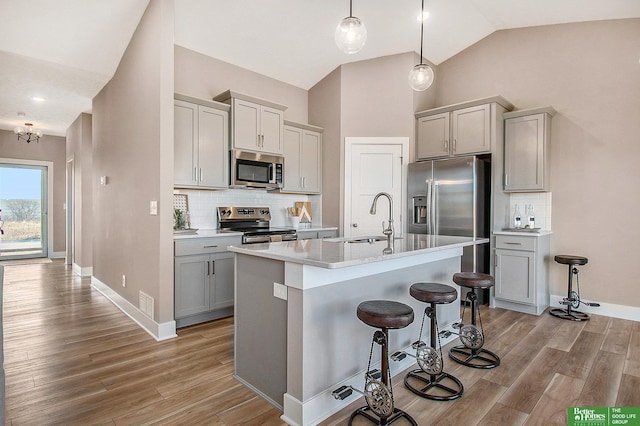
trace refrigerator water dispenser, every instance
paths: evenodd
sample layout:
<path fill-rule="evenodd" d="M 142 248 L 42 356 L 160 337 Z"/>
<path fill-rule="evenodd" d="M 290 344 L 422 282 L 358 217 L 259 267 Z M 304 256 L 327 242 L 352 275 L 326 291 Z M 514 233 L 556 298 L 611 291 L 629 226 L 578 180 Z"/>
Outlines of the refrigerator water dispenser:
<path fill-rule="evenodd" d="M 413 224 L 427 224 L 427 211 L 428 213 L 427 204 L 427 196 L 413 196 Z"/>

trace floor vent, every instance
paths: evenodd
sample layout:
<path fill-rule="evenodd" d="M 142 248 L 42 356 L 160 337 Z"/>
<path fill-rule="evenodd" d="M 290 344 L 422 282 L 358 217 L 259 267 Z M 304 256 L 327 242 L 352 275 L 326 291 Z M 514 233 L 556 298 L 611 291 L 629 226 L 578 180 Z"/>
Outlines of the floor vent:
<path fill-rule="evenodd" d="M 154 314 L 154 298 L 149 295 L 139 290 L 139 309 L 146 315 L 153 320 Z"/>

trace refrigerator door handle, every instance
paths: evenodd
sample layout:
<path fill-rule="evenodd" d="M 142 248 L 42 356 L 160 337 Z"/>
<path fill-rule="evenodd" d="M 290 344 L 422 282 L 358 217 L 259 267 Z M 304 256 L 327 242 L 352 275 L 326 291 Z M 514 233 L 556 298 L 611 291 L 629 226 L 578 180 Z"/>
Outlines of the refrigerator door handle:
<path fill-rule="evenodd" d="M 432 191 L 432 180 L 430 179 L 426 181 L 427 189 L 426 197 L 427 201 L 427 208 L 426 206 L 427 212 L 426 223 L 427 227 L 426 231 L 427 235 L 432 233 L 431 226 L 431 222 L 433 215 Z"/>
<path fill-rule="evenodd" d="M 437 236 L 439 232 L 439 228 L 438 199 L 439 181 L 434 181 L 432 184 L 433 187 L 432 190 L 432 233 Z"/>

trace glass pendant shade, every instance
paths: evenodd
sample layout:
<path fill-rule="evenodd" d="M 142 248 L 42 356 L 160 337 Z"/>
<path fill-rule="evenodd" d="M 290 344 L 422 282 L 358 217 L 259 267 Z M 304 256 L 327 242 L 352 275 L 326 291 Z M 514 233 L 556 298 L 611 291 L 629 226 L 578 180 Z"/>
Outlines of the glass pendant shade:
<path fill-rule="evenodd" d="M 344 53 L 351 54 L 359 52 L 363 47 L 367 38 L 367 32 L 364 23 L 357 17 L 350 16 L 342 20 L 337 27 L 335 33 L 335 40 L 336 44 Z"/>
<path fill-rule="evenodd" d="M 434 73 L 431 67 L 426 64 L 421 63 L 413 67 L 409 74 L 408 78 L 410 86 L 413 90 L 418 91 L 423 91 L 429 88 L 432 84 L 434 80 Z"/>

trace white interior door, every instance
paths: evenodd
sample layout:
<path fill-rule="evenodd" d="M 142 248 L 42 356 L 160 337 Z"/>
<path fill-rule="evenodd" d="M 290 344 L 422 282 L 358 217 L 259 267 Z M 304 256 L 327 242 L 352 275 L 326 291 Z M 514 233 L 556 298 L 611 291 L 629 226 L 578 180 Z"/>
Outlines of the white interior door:
<path fill-rule="evenodd" d="M 350 236 L 381 235 L 383 228 L 382 221 L 386 225 L 389 219 L 389 203 L 387 197 L 380 197 L 377 202 L 377 210 L 375 215 L 369 214 L 375 195 L 381 192 L 385 192 L 392 196 L 393 204 L 393 215 L 395 236 L 403 235 L 404 182 L 403 157 L 406 157 L 408 150 L 408 138 L 345 138 L 345 199 L 344 236 Z"/>

